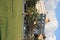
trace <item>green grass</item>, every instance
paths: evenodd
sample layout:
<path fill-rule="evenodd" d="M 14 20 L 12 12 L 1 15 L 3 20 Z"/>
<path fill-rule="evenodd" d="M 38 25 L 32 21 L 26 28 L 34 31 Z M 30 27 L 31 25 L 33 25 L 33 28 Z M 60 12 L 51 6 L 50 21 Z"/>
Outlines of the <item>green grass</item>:
<path fill-rule="evenodd" d="M 14 1 L 10 0 L 0 0 L 0 21 L 1 33 L 1 40 L 22 40 L 22 0 L 12 0 Z M 13 3 L 12 4 L 12 2 L 13 2 Z"/>

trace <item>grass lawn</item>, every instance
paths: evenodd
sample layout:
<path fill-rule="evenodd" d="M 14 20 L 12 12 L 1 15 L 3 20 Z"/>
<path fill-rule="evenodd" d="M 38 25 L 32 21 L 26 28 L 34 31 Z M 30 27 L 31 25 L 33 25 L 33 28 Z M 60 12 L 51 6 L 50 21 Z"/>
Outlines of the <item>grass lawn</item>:
<path fill-rule="evenodd" d="M 0 21 L 1 33 L 1 40 L 21 40 L 22 38 L 22 0 L 0 0 Z"/>

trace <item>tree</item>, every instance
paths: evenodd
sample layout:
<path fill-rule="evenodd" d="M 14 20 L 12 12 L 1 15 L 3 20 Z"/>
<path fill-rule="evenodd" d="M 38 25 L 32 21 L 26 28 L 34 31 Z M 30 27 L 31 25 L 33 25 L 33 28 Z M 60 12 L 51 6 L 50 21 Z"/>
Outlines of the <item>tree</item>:
<path fill-rule="evenodd" d="M 34 25 L 34 21 L 38 20 L 37 19 L 37 13 L 38 15 L 37 10 L 35 6 L 38 0 L 27 0 L 25 4 L 24 5 L 24 13 L 25 11 L 28 15 L 28 18 L 27 15 L 23 18 L 27 19 L 24 21 L 26 21 L 25 26 L 26 24 L 26 29 L 25 33 L 28 35 L 26 35 L 28 38 L 29 34 L 30 36 L 33 30 L 33 27 L 36 27 L 32 25 Z"/>
<path fill-rule="evenodd" d="M 29 0 L 27 1 L 26 2 L 24 5 L 25 11 L 26 12 L 30 13 L 36 10 L 35 6 L 37 2 L 38 1 L 40 0 Z"/>

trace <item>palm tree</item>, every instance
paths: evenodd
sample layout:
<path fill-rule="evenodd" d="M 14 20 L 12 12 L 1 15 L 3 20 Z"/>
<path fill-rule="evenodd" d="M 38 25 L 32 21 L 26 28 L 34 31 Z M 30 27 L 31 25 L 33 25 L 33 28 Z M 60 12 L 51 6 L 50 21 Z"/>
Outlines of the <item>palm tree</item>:
<path fill-rule="evenodd" d="M 26 20 L 25 19 L 26 23 L 26 34 L 28 35 L 26 35 L 28 38 L 30 34 L 31 35 L 34 27 L 33 24 L 34 26 L 34 21 L 38 20 L 37 19 L 37 13 L 38 15 L 37 10 L 35 7 L 36 4 L 38 0 L 27 0 L 25 4 L 24 5 L 24 10 L 28 15 L 25 16 Z"/>

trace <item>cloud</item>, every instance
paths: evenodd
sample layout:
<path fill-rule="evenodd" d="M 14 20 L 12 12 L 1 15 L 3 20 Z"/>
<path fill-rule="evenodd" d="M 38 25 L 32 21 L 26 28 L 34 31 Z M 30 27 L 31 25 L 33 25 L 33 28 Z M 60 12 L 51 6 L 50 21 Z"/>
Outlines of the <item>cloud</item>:
<path fill-rule="evenodd" d="M 58 27 L 58 22 L 56 18 L 55 8 L 56 8 L 59 0 L 46 0 L 45 5 L 47 13 L 48 11 L 47 17 L 49 17 L 51 21 L 47 24 L 46 23 L 45 29 L 45 33 L 47 37 L 47 39 L 45 40 L 56 40 L 56 37 L 54 33 Z M 47 35 L 47 33 L 48 33 L 48 34 Z"/>
<path fill-rule="evenodd" d="M 48 16 L 51 21 L 47 24 L 45 28 L 47 30 L 45 31 L 54 32 L 58 27 L 58 22 L 56 16 L 55 9 L 57 5 L 59 0 L 44 0 L 46 1 L 45 4 L 47 6 L 45 6 L 48 13 L 47 16 L 47 18 Z M 48 27 L 48 25 L 49 25 L 49 26 Z M 54 30 L 53 31 L 53 29 L 54 29 Z"/>
<path fill-rule="evenodd" d="M 58 27 L 58 22 L 56 18 L 55 8 L 56 8 L 59 0 L 46 0 L 45 5 L 47 13 L 48 11 L 47 17 L 49 17 L 51 21 L 47 24 L 46 23 L 45 29 L 45 33 L 47 37 L 47 39 L 45 40 L 56 40 L 56 37 L 54 33 Z M 48 34 L 47 35 L 47 33 L 48 33 Z"/>
<path fill-rule="evenodd" d="M 58 27 L 58 22 L 56 17 L 55 8 L 56 8 L 59 1 L 60 0 L 44 0 L 44 4 L 42 6 L 43 9 L 41 10 L 40 6 L 41 8 L 41 6 L 39 2 L 41 1 L 37 2 L 36 7 L 39 13 L 46 12 L 48 12 L 47 16 L 50 20 L 50 22 L 49 23 L 45 25 L 45 34 L 47 38 L 45 39 L 48 40 L 56 40 L 56 37 L 54 33 Z M 43 11 L 42 12 L 42 10 L 43 10 Z M 45 12 L 45 10 L 46 10 L 46 11 Z"/>
<path fill-rule="evenodd" d="M 52 37 L 51 35 L 52 33 L 45 39 L 48 40 L 56 40 L 56 38 L 55 33 Z"/>
<path fill-rule="evenodd" d="M 50 22 L 45 25 L 45 31 L 48 32 L 55 32 L 55 31 L 58 27 L 58 22 L 56 18 L 55 13 L 54 11 L 49 11 L 49 13 L 47 15 L 48 19 L 49 17 Z M 54 30 L 53 31 L 53 29 L 54 29 Z"/>
<path fill-rule="evenodd" d="M 56 7 L 59 1 L 60 0 L 44 0 L 45 2 L 45 6 L 47 10 L 47 11 L 52 10 L 54 10 Z"/>
<path fill-rule="evenodd" d="M 36 7 L 39 13 L 43 12 L 44 11 L 46 10 L 48 12 L 47 16 L 50 20 L 50 22 L 49 23 L 45 25 L 45 34 L 47 38 L 45 39 L 48 40 L 56 40 L 56 37 L 54 33 L 58 27 L 58 22 L 56 17 L 55 8 L 56 8 L 59 1 L 60 0 L 44 0 L 44 5 L 41 6 L 39 2 L 37 2 Z M 43 8 L 44 6 L 43 11 L 41 11 L 42 6 Z"/>
<path fill-rule="evenodd" d="M 56 40 L 56 36 L 54 34 L 53 40 Z"/>
<path fill-rule="evenodd" d="M 55 14 L 55 8 L 54 7 L 56 7 L 56 5 L 55 4 L 57 4 L 57 0 L 54 1 L 54 0 L 45 0 L 45 3 L 47 3 L 47 4 L 44 4 L 47 5 L 47 8 L 46 9 L 42 1 L 39 1 L 37 2 L 36 7 L 39 13 L 45 13 L 47 11 L 48 13 L 47 16 L 50 19 L 50 22 L 48 24 L 46 24 L 46 27 L 45 27 L 46 31 L 52 31 L 52 30 L 55 31 L 57 29 L 58 26 L 58 22 L 57 23 L 56 14 Z M 55 6 L 52 5 L 55 5 Z M 54 4 L 54 3 L 56 3 Z M 56 2 L 55 1 L 56 1 Z M 53 4 L 52 4 L 53 3 Z M 48 11 L 47 10 L 48 10 Z M 49 27 L 48 27 L 49 26 Z M 54 30 L 53 30 L 54 29 Z"/>

